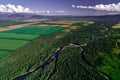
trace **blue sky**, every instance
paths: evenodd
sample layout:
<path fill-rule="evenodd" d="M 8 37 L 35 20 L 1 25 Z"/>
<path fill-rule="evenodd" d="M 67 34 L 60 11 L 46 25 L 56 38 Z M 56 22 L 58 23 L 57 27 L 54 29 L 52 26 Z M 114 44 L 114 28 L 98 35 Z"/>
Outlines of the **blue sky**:
<path fill-rule="evenodd" d="M 52 15 L 65 15 L 63 14 L 70 15 L 82 15 L 80 16 L 89 15 L 100 15 L 110 13 L 115 13 L 119 13 L 119 11 L 114 11 L 114 10 L 111 12 L 112 11 L 107 11 L 107 9 L 103 10 L 98 9 L 100 10 L 98 10 L 94 8 L 96 5 L 104 4 L 103 5 L 113 4 L 117 5 L 120 1 L 120 0 L 1 0 L 0 2 L 1 6 L 3 4 L 5 7 L 7 4 L 16 5 L 14 6 L 20 5 L 25 8 L 29 8 L 32 11 L 37 11 L 38 13 Z M 93 8 L 89 8 L 88 6 L 92 6 Z M 74 5 L 75 6 L 73 9 L 72 5 Z M 78 8 L 77 6 L 83 6 Z"/>

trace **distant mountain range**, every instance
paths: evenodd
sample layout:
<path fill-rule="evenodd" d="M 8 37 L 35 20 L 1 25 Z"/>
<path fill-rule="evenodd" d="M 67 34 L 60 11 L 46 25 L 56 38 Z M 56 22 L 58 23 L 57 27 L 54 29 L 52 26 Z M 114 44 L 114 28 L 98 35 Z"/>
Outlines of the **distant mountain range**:
<path fill-rule="evenodd" d="M 20 19 L 33 18 L 120 18 L 120 14 L 113 15 L 109 15 L 95 16 L 77 16 L 69 15 L 65 16 L 59 15 L 61 16 L 56 15 L 58 16 L 48 15 L 40 15 L 29 13 L 0 13 L 0 19 Z"/>

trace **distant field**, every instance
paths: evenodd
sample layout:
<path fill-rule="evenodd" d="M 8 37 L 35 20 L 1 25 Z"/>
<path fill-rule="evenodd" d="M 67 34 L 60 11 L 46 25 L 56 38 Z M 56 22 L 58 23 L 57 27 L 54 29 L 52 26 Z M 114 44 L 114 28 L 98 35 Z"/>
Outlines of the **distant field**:
<path fill-rule="evenodd" d="M 20 24 L 24 24 L 28 22 L 18 21 L 6 20 L 0 20 L 0 27 L 4 27 L 14 25 Z"/>
<path fill-rule="evenodd" d="M 8 39 L 14 39 L 27 40 L 32 40 L 40 35 L 25 34 L 21 34 L 11 33 L 0 33 L 0 40 L 1 38 Z"/>
<path fill-rule="evenodd" d="M 0 49 L 3 50 L 14 50 L 22 46 L 28 42 L 29 41 L 16 40 L 4 39 L 0 39 Z"/>
<path fill-rule="evenodd" d="M 117 24 L 113 26 L 112 27 L 112 28 L 117 29 L 119 29 L 120 27 L 120 23 Z"/>
<path fill-rule="evenodd" d="M 46 27 L 48 26 L 45 27 L 39 26 L 27 26 L 25 27 L 12 30 L 6 31 L 4 32 L 14 33 L 18 33 L 31 34 L 37 34 L 48 35 L 53 33 L 64 29 L 63 27 L 59 27 L 55 26 L 56 27 L 50 26 Z"/>
<path fill-rule="evenodd" d="M 4 57 L 5 56 L 10 52 L 6 51 L 0 51 L 0 58 Z"/>

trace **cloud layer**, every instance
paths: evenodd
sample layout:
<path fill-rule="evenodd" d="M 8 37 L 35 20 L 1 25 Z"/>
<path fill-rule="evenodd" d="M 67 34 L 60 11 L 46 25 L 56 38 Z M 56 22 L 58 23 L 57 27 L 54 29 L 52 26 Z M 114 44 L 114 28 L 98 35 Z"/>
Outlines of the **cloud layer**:
<path fill-rule="evenodd" d="M 47 10 L 43 11 L 39 10 L 32 11 L 30 8 L 24 7 L 21 5 L 16 5 L 8 4 L 6 5 L 0 4 L 0 12 L 13 13 L 29 13 L 42 14 L 60 14 L 68 12 L 66 11 L 61 11 L 63 10 L 57 11 L 51 11 Z"/>
<path fill-rule="evenodd" d="M 48 11 L 50 10 L 42 11 L 37 10 L 33 13 L 40 14 L 64 14 L 68 12 L 66 11 L 61 11 L 63 10 L 57 11 Z"/>
<path fill-rule="evenodd" d="M 115 3 L 111 4 L 100 4 L 93 6 L 77 6 L 79 5 L 75 6 L 77 5 L 72 5 L 73 8 L 78 8 L 89 9 L 100 10 L 109 11 L 116 12 L 120 12 L 120 2 L 116 4 Z"/>
<path fill-rule="evenodd" d="M 5 12 L 12 13 L 16 12 L 14 13 L 32 13 L 32 11 L 28 8 L 22 7 L 24 6 L 18 5 L 17 6 L 15 5 L 10 4 L 4 5 L 0 4 L 0 12 Z"/>
<path fill-rule="evenodd" d="M 39 11 L 37 10 L 33 13 L 40 14 L 48 14 L 52 12 L 48 10 L 46 11 Z"/>

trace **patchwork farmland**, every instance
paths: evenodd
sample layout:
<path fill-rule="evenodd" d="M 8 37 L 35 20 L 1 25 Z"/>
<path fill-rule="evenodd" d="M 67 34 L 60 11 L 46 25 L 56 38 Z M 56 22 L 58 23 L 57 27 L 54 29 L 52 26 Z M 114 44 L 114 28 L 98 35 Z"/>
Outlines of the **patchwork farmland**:
<path fill-rule="evenodd" d="M 57 32 L 64 29 L 64 28 L 56 26 L 43 26 L 45 27 L 39 26 L 25 26 L 25 27 L 14 29 L 6 31 L 4 31 L 0 32 L 0 58 L 4 57 L 9 53 L 12 51 L 13 51 L 23 46 L 29 42 L 33 40 L 41 35 L 45 35 L 54 34 L 52 33 Z"/>

